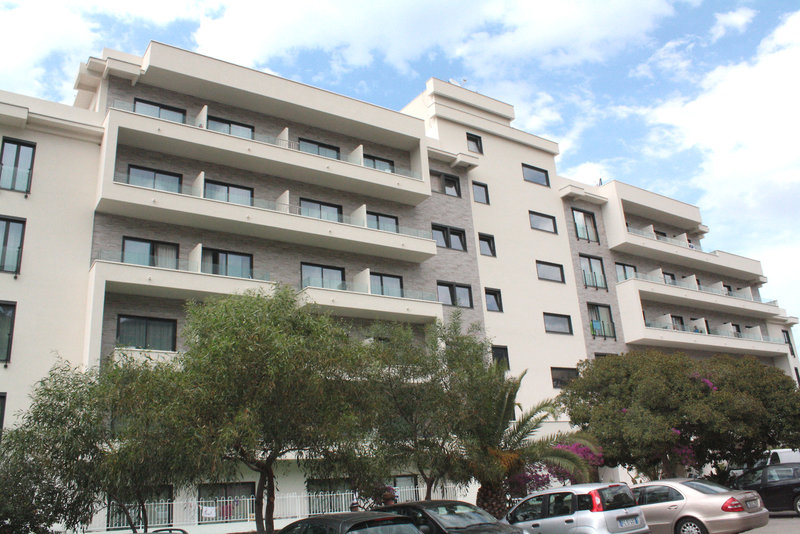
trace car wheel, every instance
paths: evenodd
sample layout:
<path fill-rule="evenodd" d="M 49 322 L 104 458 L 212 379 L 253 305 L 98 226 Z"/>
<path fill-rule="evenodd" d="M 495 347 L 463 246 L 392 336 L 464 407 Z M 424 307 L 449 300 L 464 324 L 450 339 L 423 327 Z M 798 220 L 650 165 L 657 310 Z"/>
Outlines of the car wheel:
<path fill-rule="evenodd" d="M 800 496 L 798 496 L 794 501 L 794 510 L 796 513 L 796 514 L 800 515 Z"/>
<path fill-rule="evenodd" d="M 694 518 L 682 518 L 677 524 L 675 530 L 675 534 L 708 534 L 708 532 L 704 525 L 698 520 Z"/>

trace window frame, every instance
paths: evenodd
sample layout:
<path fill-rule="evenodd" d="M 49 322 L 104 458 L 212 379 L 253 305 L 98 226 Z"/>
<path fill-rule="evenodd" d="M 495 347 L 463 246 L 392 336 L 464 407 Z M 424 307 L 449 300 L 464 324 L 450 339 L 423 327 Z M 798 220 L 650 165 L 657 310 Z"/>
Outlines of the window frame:
<path fill-rule="evenodd" d="M 383 231 L 394 233 L 399 233 L 400 226 L 399 225 L 399 219 L 397 216 L 376 212 L 371 211 L 367 211 L 367 227 L 378 230 Z M 394 223 L 394 230 L 389 230 L 381 227 L 381 218 L 388 219 L 392 219 Z M 377 226 L 370 226 L 370 217 L 374 217 L 376 221 Z"/>
<path fill-rule="evenodd" d="M 9 301 L 0 301 L 0 307 L 7 307 L 11 309 L 8 337 L 5 354 L 0 353 L 0 363 L 7 365 L 11 360 L 11 356 L 13 344 L 14 332 L 17 309 L 17 302 Z M 2 428 L 1 423 L 0 428 Z"/>
<path fill-rule="evenodd" d="M 490 205 L 490 199 L 488 189 L 488 185 L 484 183 L 480 182 L 472 181 L 472 186 L 473 198 L 474 202 L 483 204 Z M 484 196 L 484 200 L 480 200 L 476 194 L 476 190 L 481 191 Z"/>
<path fill-rule="evenodd" d="M 496 312 L 501 313 L 504 311 L 503 307 L 501 291 L 500 289 L 486 287 L 484 291 L 485 295 L 486 306 L 486 310 L 492 312 Z M 490 297 L 492 297 L 498 309 L 492 309 L 489 307 Z"/>
<path fill-rule="evenodd" d="M 555 263 L 538 260 L 536 260 L 536 264 L 537 276 L 539 280 L 549 281 L 559 283 L 566 283 L 565 278 L 564 269 L 563 265 Z M 542 276 L 539 270 L 539 265 L 550 267 L 558 267 L 560 274 L 560 279 L 548 278 Z"/>
<path fill-rule="evenodd" d="M 784 341 L 789 347 L 791 356 L 795 356 L 795 353 L 790 333 L 788 330 L 781 330 Z"/>
<path fill-rule="evenodd" d="M 437 281 L 437 301 L 439 294 L 439 288 L 447 288 L 450 296 L 450 303 L 446 303 L 439 300 L 440 303 L 446 306 L 450 306 L 462 308 L 474 308 L 474 301 L 471 288 L 471 285 L 445 281 Z M 465 289 L 468 291 L 469 299 L 469 305 L 461 305 L 458 300 L 457 289 Z"/>
<path fill-rule="evenodd" d="M 298 138 L 298 150 L 308 154 L 317 155 L 321 157 L 325 157 L 331 159 L 341 160 L 341 151 L 340 147 L 334 145 L 330 145 L 325 143 L 306 138 Z M 317 148 L 316 152 L 312 152 L 304 150 L 300 147 L 302 143 L 305 143 L 313 145 Z M 321 148 L 333 151 L 336 153 L 336 157 L 327 156 L 319 153 Z"/>
<path fill-rule="evenodd" d="M 383 295 L 381 296 L 399 297 L 401 298 L 405 296 L 404 290 L 403 277 L 399 275 L 395 275 L 383 273 L 374 272 L 370 271 L 370 294 Z M 388 294 L 384 292 L 384 278 L 391 278 L 399 280 L 400 295 L 394 295 Z M 377 293 L 373 291 L 374 288 L 372 282 L 372 277 L 374 276 L 380 278 L 381 291 Z"/>
<path fill-rule="evenodd" d="M 557 224 L 556 217 L 554 216 L 530 210 L 529 209 L 529 220 L 531 228 L 535 230 L 553 234 L 558 234 Z M 533 225 L 533 217 L 535 217 L 548 220 L 552 222 L 552 230 L 537 227 Z"/>
<path fill-rule="evenodd" d="M 363 156 L 363 166 L 384 172 L 388 172 L 395 173 L 395 165 L 394 161 L 389 159 L 367 154 L 365 153 Z M 388 164 L 389 170 L 384 169 L 380 168 L 375 164 L 378 162 Z M 371 165 L 367 162 L 371 160 Z"/>
<path fill-rule="evenodd" d="M 529 164 L 522 163 L 522 172 L 524 181 L 547 187 L 550 187 L 549 175 L 549 171 Z M 539 173 L 544 176 L 544 181 L 534 179 L 530 179 L 526 175 L 526 169 Z"/>
<path fill-rule="evenodd" d="M 484 154 L 483 148 L 482 139 L 479 135 L 468 132 L 466 134 L 467 148 L 469 152 L 480 154 Z M 473 144 L 475 149 L 471 148 Z"/>
<path fill-rule="evenodd" d="M 4 416 L 7 403 L 7 392 L 0 392 L 0 437 L 2 436 L 2 432 L 4 423 Z"/>
<path fill-rule="evenodd" d="M 255 128 L 254 126 L 223 118 L 209 115 L 206 120 L 206 128 L 208 131 L 212 131 L 229 135 L 244 139 L 248 139 L 253 140 L 255 137 Z M 232 126 L 236 126 L 250 130 L 250 136 L 246 137 L 232 133 Z M 221 124 L 227 125 L 228 131 L 226 132 L 215 129 L 209 127 L 211 121 Z"/>
<path fill-rule="evenodd" d="M 596 217 L 594 213 L 590 211 L 578 208 L 572 207 L 573 220 L 577 241 L 584 239 L 588 242 L 593 242 L 600 243 L 599 235 L 597 227 Z M 587 233 L 586 237 L 581 236 L 579 230 L 578 221 L 576 217 L 579 213 L 584 219 L 583 223 Z M 590 234 L 590 228 L 588 222 L 589 218 L 591 221 L 591 229 L 594 234 L 594 240 Z"/>
<path fill-rule="evenodd" d="M 674 273 L 666 272 L 662 270 L 662 274 L 663 276 L 664 282 L 666 285 L 677 286 L 677 279 L 675 274 Z"/>
<path fill-rule="evenodd" d="M 168 268 L 177 270 L 179 266 L 180 254 L 180 247 L 179 243 L 174 243 L 157 240 L 153 240 L 135 237 L 123 236 L 122 250 L 121 257 L 122 263 L 133 265 L 138 265 L 148 267 Z M 125 243 L 129 241 L 134 241 L 142 243 L 148 243 L 151 248 L 149 256 L 151 263 L 144 265 L 145 264 L 130 263 L 125 261 Z M 158 266 L 152 263 L 155 257 L 153 253 L 153 245 L 164 245 L 173 246 L 175 249 L 175 267 L 164 267 Z"/>
<path fill-rule="evenodd" d="M 574 331 L 570 315 L 553 313 L 551 312 L 543 312 L 543 316 L 545 331 L 547 333 L 563 335 L 574 335 Z M 547 323 L 547 317 L 555 319 L 566 319 L 568 328 L 568 331 L 554 330 L 548 330 Z"/>
<path fill-rule="evenodd" d="M 496 246 L 494 236 L 489 234 L 480 233 L 478 234 L 479 246 L 479 250 L 481 255 L 489 257 L 497 257 L 496 250 Z M 485 242 L 491 254 L 485 254 L 481 245 L 481 244 Z"/>
<path fill-rule="evenodd" d="M 446 196 L 450 196 L 456 198 L 462 198 L 461 181 L 459 177 L 454 175 L 444 174 L 440 174 L 442 182 L 442 191 Z M 455 194 L 448 192 L 448 183 L 451 184 L 455 192 Z"/>
<path fill-rule="evenodd" d="M 438 248 L 442 248 L 459 251 L 460 252 L 467 252 L 466 230 L 433 223 L 432 226 L 432 234 L 434 241 L 436 241 Z M 442 232 L 445 240 L 446 246 L 442 247 L 436 239 L 435 234 L 437 231 Z M 454 236 L 458 237 L 463 249 L 452 247 L 452 237 Z"/>
<path fill-rule="evenodd" d="M 343 223 L 344 219 L 343 212 L 343 206 L 337 204 L 301 197 L 298 201 L 298 207 L 300 211 L 300 215 L 325 221 Z M 313 215 L 307 215 L 303 214 L 303 202 L 317 204 L 320 209 L 320 218 Z M 326 219 L 322 217 L 321 207 L 336 208 L 337 212 L 337 220 Z"/>
<path fill-rule="evenodd" d="M 579 377 L 579 374 L 577 368 L 555 367 L 550 367 L 551 373 L 551 377 L 552 385 L 553 389 L 562 389 L 566 386 L 573 380 Z M 563 385 L 556 385 L 556 378 L 553 373 L 553 371 L 567 372 L 570 376 L 574 370 L 574 375 L 563 379 L 559 378 L 559 383 L 563 383 Z"/>
<path fill-rule="evenodd" d="M 210 197 L 206 195 L 207 190 L 206 186 L 209 184 L 226 188 L 226 198 L 224 202 L 240 205 L 247 206 L 254 206 L 254 188 L 223 182 L 212 180 L 204 180 L 203 189 L 203 198 L 206 199 L 219 201 L 223 202 L 221 199 Z M 250 192 L 250 204 L 244 204 L 230 200 L 231 196 L 231 188 L 239 189 L 240 190 Z"/>
<path fill-rule="evenodd" d="M 127 172 L 127 185 L 132 185 L 140 187 L 143 187 L 155 190 L 177 193 L 181 193 L 183 184 L 183 175 L 179 173 L 164 171 L 139 165 L 129 164 Z M 132 169 L 153 173 L 153 186 L 140 186 L 130 183 Z M 158 174 L 171 177 L 178 179 L 178 191 L 173 191 L 169 189 L 161 189 L 156 187 L 157 179 Z"/>
<path fill-rule="evenodd" d="M 167 319 L 155 317 L 127 314 L 117 314 L 116 337 L 115 335 L 116 346 L 124 349 L 125 348 L 144 351 L 151 350 L 170 352 L 177 352 L 177 319 Z M 142 319 L 146 321 L 145 326 L 145 345 L 148 337 L 147 332 L 150 322 L 172 323 L 172 349 L 159 349 L 146 347 L 128 346 L 123 346 L 119 344 L 121 318 Z"/>
<path fill-rule="evenodd" d="M 501 366 L 506 371 L 510 371 L 510 363 L 508 347 L 500 345 L 492 345 L 491 348 L 492 356 L 492 360 L 497 366 Z"/>
<path fill-rule="evenodd" d="M 21 264 L 25 238 L 26 224 L 26 220 L 13 217 L 0 216 L 0 222 L 6 223 L 4 232 L 0 236 L 0 272 L 11 273 L 17 276 L 21 271 Z M 7 262 L 8 244 L 8 240 L 11 224 L 17 224 L 21 225 L 21 229 L 16 261 L 15 269 L 11 270 L 4 268 Z"/>
<path fill-rule="evenodd" d="M 610 338 L 617 339 L 616 332 L 616 326 L 613 320 L 613 314 L 611 306 L 607 304 L 588 302 L 587 306 L 589 321 L 590 332 L 593 339 L 601 336 L 604 340 Z M 608 313 L 610 332 L 607 332 L 603 324 L 602 319 L 593 319 L 593 311 L 596 312 L 597 317 L 602 317 L 599 310 L 601 309 L 607 309 Z M 600 330 L 595 330 L 595 321 L 600 322 Z"/>
<path fill-rule="evenodd" d="M 685 329 L 686 325 L 683 316 L 674 314 L 670 314 L 671 324 L 673 330 L 680 331 L 686 331 Z M 680 326 L 680 328 L 676 327 Z"/>
<path fill-rule="evenodd" d="M 617 277 L 617 283 L 630 279 L 636 279 L 637 268 L 635 265 L 619 262 L 615 262 L 615 270 Z M 623 274 L 627 274 L 628 267 L 633 269 L 633 276 L 623 278 L 621 281 L 619 276 L 620 272 L 619 267 L 622 267 Z"/>
<path fill-rule="evenodd" d="M 182 114 L 182 120 L 178 123 L 182 124 L 186 124 L 187 116 L 187 110 L 173 106 L 162 104 L 160 103 L 139 98 L 134 98 L 133 112 L 154 118 L 157 118 L 161 120 L 167 120 L 171 122 L 179 122 L 174 120 L 165 118 L 161 116 L 161 110 L 165 110 Z M 143 104 L 154 106 L 159 108 L 159 117 L 154 117 L 145 113 L 139 112 L 136 111 L 136 104 L 140 102 Z"/>
<path fill-rule="evenodd" d="M 220 249 L 203 247 L 201 253 L 201 273 L 240 278 L 253 279 L 253 255 L 251 254 Z M 210 272 L 203 271 L 203 268 L 206 264 L 204 256 L 208 253 L 213 255 L 212 265 L 212 269 L 219 271 L 220 264 L 219 259 L 219 255 L 223 254 L 227 256 L 237 256 L 247 258 L 249 261 L 249 276 L 243 277 L 229 274 L 229 268 L 226 257 L 225 273 L 217 272 Z"/>
<path fill-rule="evenodd" d="M 10 187 L 4 187 L 0 186 L 2 190 L 19 192 L 28 195 L 30 192 L 34 166 L 35 162 L 36 147 L 36 143 L 10 137 L 3 137 L 0 146 L 0 172 L 2 172 L 2 162 L 6 152 L 6 145 L 11 144 L 16 145 L 15 155 L 11 183 Z M 30 165 L 27 170 L 28 174 L 26 187 L 24 190 L 13 187 L 18 180 L 20 151 L 23 146 L 32 149 Z"/>
<path fill-rule="evenodd" d="M 604 289 L 608 290 L 608 284 L 604 269 L 604 263 L 601 257 L 583 254 L 579 254 L 579 265 L 583 276 L 584 286 L 585 288 L 592 287 L 596 289 Z M 600 269 L 600 273 L 602 277 L 602 286 L 596 278 L 593 266 L 593 262 L 599 262 Z M 588 263 L 589 271 L 588 273 L 582 268 L 584 267 L 583 262 L 584 258 Z M 592 284 L 587 279 L 587 274 L 592 275 Z"/>
<path fill-rule="evenodd" d="M 341 274 L 341 278 L 339 282 L 346 290 L 345 268 L 329 265 L 307 262 L 301 262 L 301 270 L 300 274 L 301 280 L 301 288 L 312 287 L 312 288 L 331 289 L 337 289 L 342 290 L 339 288 L 334 288 L 324 286 L 325 281 L 324 274 L 324 269 L 339 271 Z M 321 279 L 322 286 L 310 286 L 304 284 L 303 267 L 313 267 L 322 269 L 321 274 Z"/>

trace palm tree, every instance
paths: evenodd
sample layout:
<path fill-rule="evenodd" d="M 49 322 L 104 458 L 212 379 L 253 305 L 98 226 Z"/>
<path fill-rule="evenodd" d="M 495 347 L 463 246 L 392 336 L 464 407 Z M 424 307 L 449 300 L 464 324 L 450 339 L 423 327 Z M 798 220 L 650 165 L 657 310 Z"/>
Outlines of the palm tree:
<path fill-rule="evenodd" d="M 467 433 L 469 437 L 465 444 L 466 466 L 480 485 L 477 496 L 477 504 L 496 517 L 502 517 L 508 508 L 507 483 L 509 478 L 523 471 L 527 466 L 536 463 L 560 467 L 571 473 L 579 474 L 583 479 L 588 478 L 588 466 L 582 458 L 570 451 L 555 445 L 578 442 L 595 449 L 594 445 L 588 437 L 578 433 L 566 433 L 560 432 L 547 436 L 537 435 L 546 419 L 557 416 L 559 410 L 554 399 L 545 400 L 524 411 L 515 419 L 516 398 L 524 373 L 518 377 L 487 381 L 496 392 L 495 402 L 486 403 L 482 416 L 475 417 Z"/>

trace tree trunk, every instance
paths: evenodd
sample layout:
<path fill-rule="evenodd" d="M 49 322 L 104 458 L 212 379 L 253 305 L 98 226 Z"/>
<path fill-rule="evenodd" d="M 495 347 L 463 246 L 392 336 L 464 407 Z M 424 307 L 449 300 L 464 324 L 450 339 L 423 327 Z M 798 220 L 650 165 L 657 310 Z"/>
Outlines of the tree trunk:
<path fill-rule="evenodd" d="M 503 517 L 508 509 L 506 493 L 502 483 L 498 484 L 489 484 L 483 483 L 478 491 L 477 496 L 476 503 L 478 507 L 482 508 L 498 519 Z"/>
<path fill-rule="evenodd" d="M 275 479 L 272 462 L 270 462 L 267 467 L 266 471 L 267 477 L 267 505 L 265 517 L 266 534 L 274 534 L 274 522 L 275 498 Z"/>
<path fill-rule="evenodd" d="M 262 466 L 259 470 L 259 476 L 256 487 L 254 507 L 256 530 L 258 534 L 265 534 L 264 515 L 264 497 L 265 481 L 267 476 L 265 470 Z"/>
<path fill-rule="evenodd" d="M 142 521 L 142 525 L 143 529 L 142 532 L 147 533 L 148 531 L 148 525 L 149 521 L 145 501 L 146 500 L 140 499 L 138 504 L 139 504 L 141 515 Z"/>

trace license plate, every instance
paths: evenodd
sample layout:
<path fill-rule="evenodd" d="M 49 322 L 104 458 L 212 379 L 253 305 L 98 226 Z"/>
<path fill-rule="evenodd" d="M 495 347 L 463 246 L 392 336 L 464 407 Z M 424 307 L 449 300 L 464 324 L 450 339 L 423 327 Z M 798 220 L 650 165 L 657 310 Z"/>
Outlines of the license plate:
<path fill-rule="evenodd" d="M 635 526 L 639 524 L 639 519 L 637 515 L 633 517 L 618 519 L 618 523 L 621 528 L 630 527 Z"/>
<path fill-rule="evenodd" d="M 758 507 L 758 501 L 756 500 L 749 500 L 745 502 L 747 510 L 748 509 L 754 509 Z"/>

